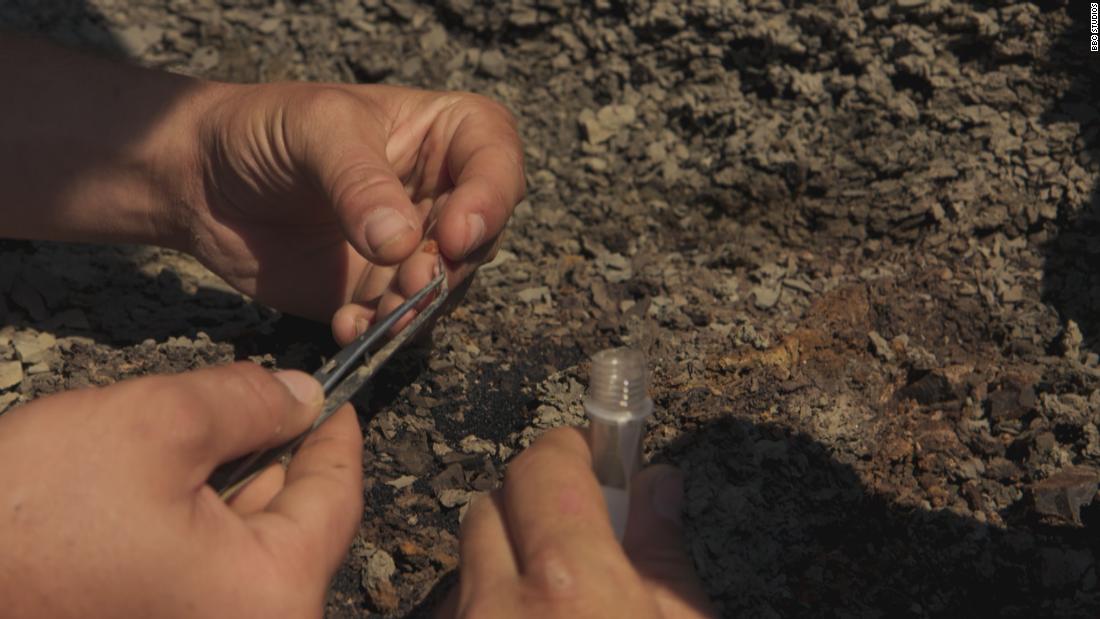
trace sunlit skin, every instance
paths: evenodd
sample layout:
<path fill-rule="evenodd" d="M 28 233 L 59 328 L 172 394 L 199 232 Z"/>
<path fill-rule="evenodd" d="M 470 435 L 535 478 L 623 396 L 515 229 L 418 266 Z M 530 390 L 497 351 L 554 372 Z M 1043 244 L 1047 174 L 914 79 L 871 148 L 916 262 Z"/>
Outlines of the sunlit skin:
<path fill-rule="evenodd" d="M 215 83 L 108 62 L 16 38 L 0 36 L 0 137 L 0 237 L 153 244 L 187 251 L 238 289 L 284 311 L 328 321 L 341 344 L 428 282 L 442 254 L 452 286 L 461 285 L 493 252 L 525 186 L 521 144 L 510 112 L 485 97 L 391 87 L 291 83 L 252 85 Z M 320 385 L 302 372 L 272 373 L 244 362 L 167 377 L 152 377 L 40 398 L 0 416 L 0 595 L 5 613 L 20 617 L 321 617 L 328 584 L 357 530 L 362 508 L 362 439 L 354 412 L 346 406 L 309 438 L 286 469 L 270 467 L 226 505 L 205 482 L 218 465 L 256 449 L 281 443 L 310 425 L 321 405 Z M 698 617 L 706 602 L 679 545 L 678 527 L 642 508 L 624 547 L 615 544 L 583 443 L 576 435 L 552 434 L 514 462 L 503 490 L 473 506 L 462 528 L 462 586 L 442 612 L 476 616 L 513 616 L 519 602 L 531 596 L 543 616 L 613 616 L 608 590 L 637 592 L 637 616 Z M 531 510 L 548 499 L 560 519 L 537 517 Z"/>
<path fill-rule="evenodd" d="M 591 471 L 591 455 L 582 430 L 563 428 L 546 433 L 509 465 L 502 488 L 472 503 L 460 529 L 460 583 L 440 611 L 439 616 L 500 618 L 517 617 L 549 618 L 660 617 L 667 619 L 700 619 L 716 616 L 685 552 L 680 521 L 683 479 L 675 468 L 658 465 L 642 471 L 634 479 L 626 535 L 621 545 L 615 538 L 598 482 Z"/>

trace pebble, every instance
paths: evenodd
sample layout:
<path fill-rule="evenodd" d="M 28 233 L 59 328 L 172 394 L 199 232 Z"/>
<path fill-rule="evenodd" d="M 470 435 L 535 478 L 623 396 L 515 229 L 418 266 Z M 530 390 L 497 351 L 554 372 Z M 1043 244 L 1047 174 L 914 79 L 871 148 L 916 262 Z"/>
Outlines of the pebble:
<path fill-rule="evenodd" d="M 26 373 L 28 375 L 35 375 L 44 373 L 49 372 L 50 368 L 49 364 L 43 361 L 44 362 L 39 362 L 32 365 L 27 368 Z"/>
<path fill-rule="evenodd" d="M 479 71 L 491 77 L 499 79 L 504 77 L 508 71 L 508 64 L 503 54 L 498 50 L 491 50 L 481 54 L 478 66 Z"/>
<path fill-rule="evenodd" d="M 404 475 L 384 483 L 387 485 L 399 490 L 407 487 L 413 484 L 418 478 L 412 475 Z"/>
<path fill-rule="evenodd" d="M 144 25 L 134 25 L 121 29 L 115 33 L 117 40 L 128 53 L 134 56 L 138 56 L 144 54 L 163 39 L 164 31 L 158 26 Z"/>
<path fill-rule="evenodd" d="M 471 492 L 465 490 L 457 489 L 445 489 L 438 492 L 438 497 L 441 504 L 447 508 L 452 508 L 463 505 L 469 502 Z"/>
<path fill-rule="evenodd" d="M 396 565 L 392 556 L 384 550 L 375 549 L 367 558 L 364 572 L 362 578 L 362 584 L 373 604 L 381 611 L 388 612 L 395 610 L 400 603 L 391 580 L 396 571 Z"/>
<path fill-rule="evenodd" d="M 8 362 L 0 362 L 0 389 L 8 389 L 21 383 L 23 379 L 23 375 L 22 364 L 18 361 L 10 361 Z"/>
<path fill-rule="evenodd" d="M 497 450 L 497 446 L 495 442 L 485 439 L 480 438 L 474 435 L 468 435 L 459 441 L 458 447 L 464 452 L 470 454 L 479 454 L 490 455 L 495 454 Z"/>
<path fill-rule="evenodd" d="M 535 303 L 544 300 L 548 300 L 550 296 L 550 291 L 548 287 L 544 286 L 537 286 L 524 289 L 517 293 L 517 296 L 521 302 L 528 304 Z"/>
<path fill-rule="evenodd" d="M 778 301 L 781 290 L 777 287 L 755 286 L 749 293 L 754 296 L 754 302 L 757 307 L 761 309 L 767 309 L 773 307 Z"/>
<path fill-rule="evenodd" d="M 56 343 L 55 337 L 48 333 L 35 333 L 24 331 L 20 331 L 13 336 L 12 343 L 21 361 L 25 364 L 32 365 L 44 361 L 47 355 Z"/>
<path fill-rule="evenodd" d="M 376 549 L 368 558 L 366 564 L 366 570 L 368 579 L 375 581 L 385 580 L 388 581 L 396 571 L 396 565 L 391 555 L 384 550 L 380 549 Z"/>
<path fill-rule="evenodd" d="M 876 331 L 871 331 L 867 334 L 871 344 L 873 353 L 883 361 L 891 362 L 895 360 L 895 354 L 886 339 Z"/>

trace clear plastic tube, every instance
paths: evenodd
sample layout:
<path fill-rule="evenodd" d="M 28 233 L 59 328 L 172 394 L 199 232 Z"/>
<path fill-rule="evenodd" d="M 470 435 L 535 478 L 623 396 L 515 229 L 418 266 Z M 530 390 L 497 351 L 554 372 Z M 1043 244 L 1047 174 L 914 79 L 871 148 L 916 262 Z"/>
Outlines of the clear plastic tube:
<path fill-rule="evenodd" d="M 652 415 L 653 403 L 648 394 L 648 370 L 645 357 L 640 351 L 628 348 L 616 348 L 601 351 L 592 357 L 588 392 L 583 404 L 590 423 L 589 441 L 593 456 L 593 470 L 602 487 L 612 526 L 619 540 L 624 536 L 629 507 L 630 480 L 642 465 L 642 442 L 647 419 Z"/>

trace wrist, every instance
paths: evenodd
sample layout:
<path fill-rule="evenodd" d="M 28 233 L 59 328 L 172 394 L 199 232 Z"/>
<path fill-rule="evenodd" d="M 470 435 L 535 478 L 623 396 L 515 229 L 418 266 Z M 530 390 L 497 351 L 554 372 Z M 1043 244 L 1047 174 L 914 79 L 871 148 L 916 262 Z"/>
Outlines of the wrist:
<path fill-rule="evenodd" d="M 220 104 L 244 86 L 233 84 L 196 80 L 188 92 L 177 101 L 167 118 L 160 122 L 147 144 L 145 158 L 148 162 L 148 181 L 153 197 L 149 202 L 151 206 L 146 214 L 148 237 L 137 241 L 194 254 L 208 213 L 206 173 L 212 156 L 217 155 L 210 153 L 210 121 Z"/>

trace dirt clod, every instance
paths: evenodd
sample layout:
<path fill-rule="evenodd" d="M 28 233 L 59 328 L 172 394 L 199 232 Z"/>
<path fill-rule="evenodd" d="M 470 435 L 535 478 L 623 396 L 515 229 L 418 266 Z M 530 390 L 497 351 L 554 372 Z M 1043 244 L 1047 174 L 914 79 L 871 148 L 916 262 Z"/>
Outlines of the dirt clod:
<path fill-rule="evenodd" d="M 1100 473 L 1096 469 L 1085 467 L 1072 467 L 1031 485 L 1029 492 L 1036 514 L 1042 518 L 1055 523 L 1081 525 L 1080 509 L 1090 504 L 1097 494 L 1097 486 L 1100 481 Z"/>

